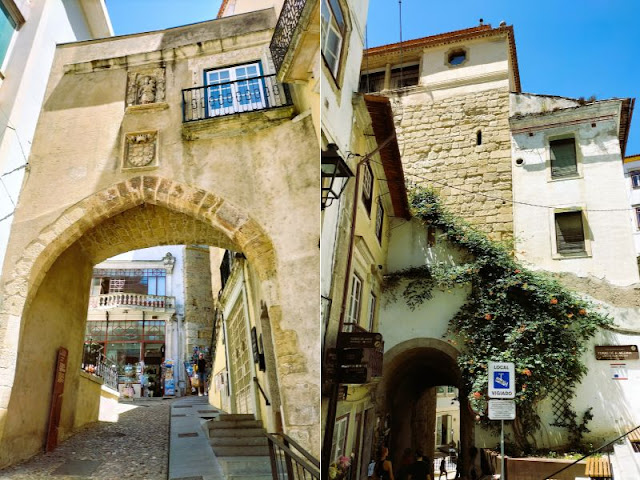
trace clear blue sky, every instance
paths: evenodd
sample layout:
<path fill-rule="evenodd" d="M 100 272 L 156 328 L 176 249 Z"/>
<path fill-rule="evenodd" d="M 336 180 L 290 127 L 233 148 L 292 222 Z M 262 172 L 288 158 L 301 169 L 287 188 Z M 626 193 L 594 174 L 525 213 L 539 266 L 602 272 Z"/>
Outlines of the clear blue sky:
<path fill-rule="evenodd" d="M 595 94 L 598 99 L 617 97 L 638 97 L 626 154 L 640 154 L 640 61 L 633 56 L 640 53 L 640 0 L 539 0 L 532 2 L 513 0 L 452 0 L 445 2 L 421 0 L 402 0 L 403 40 L 431 35 L 478 25 L 479 17 L 496 27 L 502 19 L 514 26 L 522 88 L 526 92 L 574 97 L 588 97 Z M 212 19 L 217 15 L 221 0 L 105 0 L 116 35 L 154 30 Z M 400 41 L 398 0 L 369 0 L 368 46 L 375 46 Z"/>
<path fill-rule="evenodd" d="M 495 27 L 503 20 L 514 27 L 522 89 L 525 92 L 573 97 L 588 97 L 595 94 L 598 99 L 617 97 L 632 97 L 637 99 L 626 155 L 640 154 L 640 58 L 634 56 L 640 53 L 640 0 L 538 0 L 531 2 L 512 0 L 452 0 L 441 2 L 422 0 L 402 0 L 402 39 L 407 40 L 477 26 L 480 18 Z M 367 30 L 369 47 L 399 42 L 399 0 L 370 0 Z"/>
<path fill-rule="evenodd" d="M 221 0 L 105 0 L 108 11 L 111 19 L 115 34 L 120 35 L 143 32 L 168 28 L 214 19 L 220 7 Z"/>

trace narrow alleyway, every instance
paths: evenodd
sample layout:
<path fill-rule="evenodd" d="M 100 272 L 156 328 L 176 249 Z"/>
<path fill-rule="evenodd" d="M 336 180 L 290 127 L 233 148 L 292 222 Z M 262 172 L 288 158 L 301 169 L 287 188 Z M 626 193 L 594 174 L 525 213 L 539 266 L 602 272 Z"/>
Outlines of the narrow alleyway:
<path fill-rule="evenodd" d="M 36 480 L 48 478 L 62 479 L 102 479 L 106 480 L 127 479 L 163 480 L 167 478 L 169 439 L 169 427 L 171 400 L 153 399 L 141 399 L 133 403 L 119 403 L 121 414 L 117 423 L 101 422 L 87 428 L 59 445 L 57 449 L 50 453 L 38 455 L 26 462 L 0 471 L 0 480 Z"/>

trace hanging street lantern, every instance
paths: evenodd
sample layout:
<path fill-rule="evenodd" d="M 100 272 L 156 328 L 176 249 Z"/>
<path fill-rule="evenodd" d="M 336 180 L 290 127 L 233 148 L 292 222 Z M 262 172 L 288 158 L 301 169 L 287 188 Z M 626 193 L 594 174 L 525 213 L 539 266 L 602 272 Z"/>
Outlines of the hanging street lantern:
<path fill-rule="evenodd" d="M 329 144 L 326 150 L 322 150 L 321 161 L 321 176 L 322 182 L 321 195 L 322 209 L 330 206 L 333 201 L 339 198 L 346 186 L 349 178 L 353 176 L 353 174 L 343 158 L 338 153 L 338 147 L 334 144 Z"/>

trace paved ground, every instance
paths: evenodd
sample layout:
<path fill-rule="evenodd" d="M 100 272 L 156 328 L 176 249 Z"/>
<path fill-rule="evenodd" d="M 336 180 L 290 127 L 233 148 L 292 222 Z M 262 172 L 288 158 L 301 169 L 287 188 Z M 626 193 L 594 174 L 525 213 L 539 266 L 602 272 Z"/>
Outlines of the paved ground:
<path fill-rule="evenodd" d="M 0 470 L 0 480 L 39 480 L 43 479 L 70 480 L 95 479 L 110 480 L 130 479 L 151 480 L 163 480 L 167 478 L 168 466 L 170 406 L 175 400 L 149 399 L 141 400 L 132 403 L 120 403 L 121 412 L 118 423 L 100 423 L 90 427 L 72 437 L 58 446 L 56 450 L 47 454 L 40 454 L 25 463 Z"/>

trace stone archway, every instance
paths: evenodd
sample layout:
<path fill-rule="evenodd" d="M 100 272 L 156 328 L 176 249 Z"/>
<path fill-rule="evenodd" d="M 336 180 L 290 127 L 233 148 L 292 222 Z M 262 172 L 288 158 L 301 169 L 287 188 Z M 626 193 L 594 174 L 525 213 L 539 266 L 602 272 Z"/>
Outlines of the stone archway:
<path fill-rule="evenodd" d="M 378 416 L 388 421 L 390 429 L 387 442 L 395 465 L 398 465 L 402 452 L 405 448 L 420 449 L 431 458 L 435 449 L 435 426 L 436 396 L 435 387 L 446 385 L 458 387 L 461 401 L 460 416 L 460 438 L 461 456 L 465 472 L 468 467 L 467 460 L 473 437 L 474 419 L 463 400 L 466 396 L 459 369 L 457 365 L 458 350 L 445 341 L 433 338 L 415 338 L 396 345 L 384 354 L 383 379 L 378 386 L 376 395 Z"/>
<path fill-rule="evenodd" d="M 69 376 L 64 390 L 68 392 L 61 422 L 63 436 L 68 435 L 73 427 L 73 396 L 75 376 L 74 363 L 78 362 L 84 331 L 89 282 L 93 265 L 111 256 L 128 250 L 163 244 L 192 243 L 218 246 L 243 252 L 255 269 L 261 282 L 261 289 L 268 311 L 274 338 L 275 361 L 281 388 L 299 391 L 299 379 L 289 375 L 307 372 L 305 356 L 299 351 L 296 331 L 281 329 L 280 291 L 274 246 L 260 225 L 241 209 L 209 192 L 157 176 L 138 176 L 119 183 L 86 198 L 67 209 L 29 242 L 4 278 L 2 307 L 0 314 L 0 466 L 31 456 L 41 448 L 46 430 L 49 397 L 57 347 L 69 345 Z M 285 428 L 296 430 L 296 420 L 288 417 L 287 404 L 283 402 Z M 308 401 L 314 401 L 312 391 Z"/>

